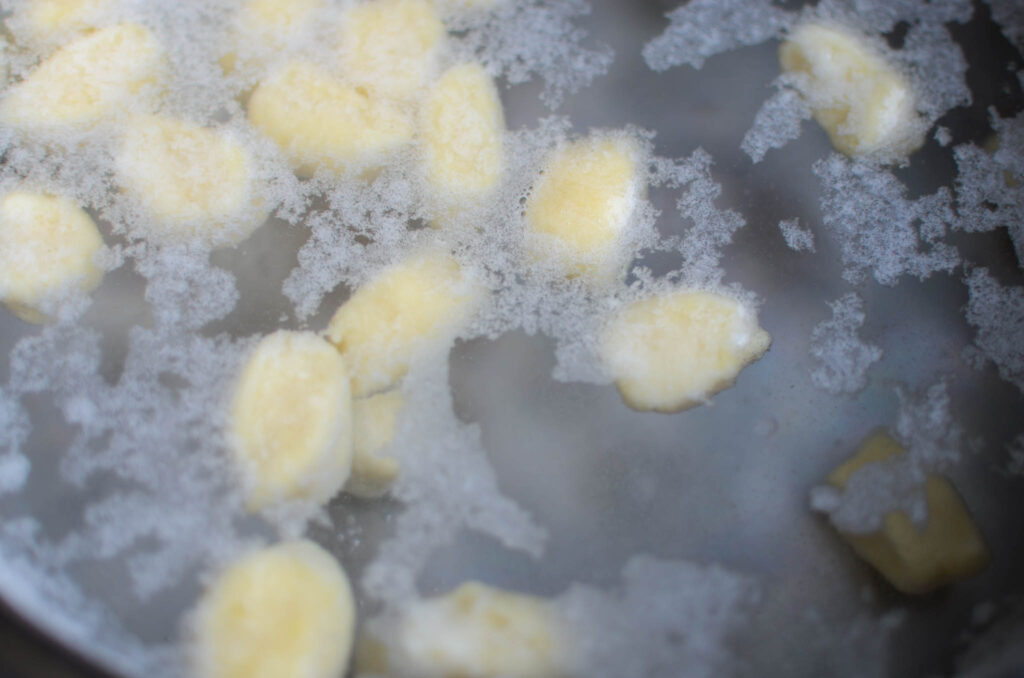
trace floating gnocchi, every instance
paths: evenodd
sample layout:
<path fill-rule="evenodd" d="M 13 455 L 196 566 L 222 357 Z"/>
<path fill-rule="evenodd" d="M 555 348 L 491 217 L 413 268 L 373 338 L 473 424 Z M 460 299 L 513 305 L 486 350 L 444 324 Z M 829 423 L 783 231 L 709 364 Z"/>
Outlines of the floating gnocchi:
<path fill-rule="evenodd" d="M 413 603 L 397 617 L 381 624 L 380 637 L 372 635 L 361 637 L 356 662 L 356 675 L 382 675 L 405 678 L 551 678 L 570 674 L 574 662 L 570 636 L 566 623 L 547 601 L 537 597 L 505 591 L 476 582 L 467 582 L 446 595 Z"/>
<path fill-rule="evenodd" d="M 174 241 L 197 239 L 213 245 L 235 244 L 245 239 L 265 220 L 267 210 L 258 191 L 253 160 L 244 145 L 222 132 L 165 116 L 136 116 L 129 122 L 115 162 L 119 183 L 144 209 L 156 226 L 146 234 L 158 239 Z"/>
<path fill-rule="evenodd" d="M 163 65 L 163 54 L 159 42 L 148 29 L 138 24 L 124 23 L 103 28 L 79 38 L 61 48 L 43 62 L 22 81 L 9 90 L 0 105 L 0 121 L 25 131 L 52 132 L 69 129 L 82 130 L 93 126 L 108 116 L 126 111 L 148 110 L 152 108 Z"/>
<path fill-rule="evenodd" d="M 780 48 L 779 57 L 783 70 L 803 75 L 797 82 L 816 119 L 826 131 L 835 147 L 849 156 L 871 156 L 886 160 L 898 160 L 923 145 L 926 125 L 916 111 L 916 95 L 906 77 L 863 37 L 850 30 L 814 23 L 804 23 L 793 30 Z"/>
<path fill-rule="evenodd" d="M 629 138 L 597 135 L 562 146 L 548 158 L 543 173 L 535 185 L 526 207 L 526 246 L 529 257 L 535 261 L 554 266 L 568 275 L 604 282 L 622 275 L 629 258 L 621 247 L 625 231 L 643 193 L 637 166 L 638 148 Z"/>
<path fill-rule="evenodd" d="M 313 542 L 301 540 L 281 544 L 245 555 L 225 569 L 205 591 L 192 621 L 194 670 L 198 678 L 336 678 L 344 674 L 349 661 L 354 636 L 355 608 L 350 585 L 345 572 L 331 555 Z"/>
<path fill-rule="evenodd" d="M 376 498 L 382 496 L 388 491 L 400 472 L 400 463 L 395 459 L 380 453 L 390 446 L 394 438 L 397 416 L 404 404 L 401 392 L 396 389 L 371 396 L 356 399 L 353 403 L 353 458 L 351 474 L 344 488 L 346 492 L 362 498 Z"/>
<path fill-rule="evenodd" d="M 423 165 L 428 185 L 437 202 L 456 208 L 479 201 L 495 191 L 501 175 L 504 117 L 498 92 L 490 76 L 478 64 L 466 63 L 450 67 L 429 90 L 422 106 L 420 128 Z"/>
<path fill-rule="evenodd" d="M 0 200 L 0 298 L 14 313 L 27 322 L 44 322 L 48 317 L 43 308 L 51 299 L 73 290 L 88 292 L 97 287 L 104 274 L 95 262 L 95 257 L 103 246 L 102 237 L 90 216 L 73 201 L 65 197 L 24 191 L 10 192 Z"/>
<path fill-rule="evenodd" d="M 343 82 L 321 67 L 307 61 L 293 61 L 278 67 L 256 87 L 248 103 L 248 116 L 253 125 L 278 145 L 300 176 L 309 177 L 321 168 L 337 173 L 377 168 L 388 156 L 412 141 L 415 127 L 413 115 L 401 107 Z"/>
<path fill-rule="evenodd" d="M 600 357 L 605 367 L 613 377 L 624 401 L 633 409 L 666 412 L 677 412 L 705 402 L 714 394 L 730 386 L 743 368 L 763 355 L 770 344 L 770 335 L 760 327 L 755 313 L 735 299 L 720 294 L 703 291 L 684 290 L 651 297 L 632 303 L 615 316 L 606 326 L 600 339 Z"/>
<path fill-rule="evenodd" d="M 344 16 L 341 30 L 339 51 L 341 68 L 347 80 L 358 87 L 365 88 L 378 95 L 399 100 L 409 100 L 435 76 L 445 31 L 443 24 L 428 0 L 371 0 L 350 9 Z"/>
<path fill-rule="evenodd" d="M 948 480 L 939 475 L 928 474 L 924 482 L 928 519 L 923 528 L 916 526 L 904 511 L 890 511 L 883 517 L 881 529 L 868 533 L 858 533 L 839 530 L 843 539 L 896 589 L 907 594 L 925 594 L 961 579 L 969 577 L 984 569 L 989 559 L 987 547 L 974 524 L 960 495 Z M 886 432 L 880 431 L 869 436 L 861 445 L 855 455 L 833 471 L 827 478 L 828 483 L 840 491 L 844 489 L 853 474 L 867 465 L 879 463 L 905 453 L 904 448 Z"/>
<path fill-rule="evenodd" d="M 309 332 L 278 331 L 263 338 L 250 356 L 237 383 L 232 401 L 228 440 L 231 449 L 243 472 L 248 506 L 254 511 L 287 500 L 301 500 L 322 504 L 340 491 L 350 474 L 353 453 L 352 406 L 348 369 L 343 358 L 328 342 Z"/>
<path fill-rule="evenodd" d="M 355 396 L 362 396 L 390 388 L 405 375 L 410 365 L 420 352 L 459 327 L 481 300 L 481 292 L 453 257 L 440 251 L 430 251 L 416 254 L 385 269 L 359 289 L 338 309 L 329 324 L 327 336 L 345 356 L 352 370 L 352 388 Z"/>

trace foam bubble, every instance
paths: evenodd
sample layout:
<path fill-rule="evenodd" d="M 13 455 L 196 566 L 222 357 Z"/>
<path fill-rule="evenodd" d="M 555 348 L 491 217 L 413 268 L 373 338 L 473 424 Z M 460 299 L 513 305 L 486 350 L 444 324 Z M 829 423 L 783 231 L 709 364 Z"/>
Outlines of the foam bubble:
<path fill-rule="evenodd" d="M 999 227 L 1006 227 L 1014 243 L 1019 263 L 1024 261 L 1024 167 L 1024 113 L 1003 120 L 991 109 L 990 116 L 995 135 L 991 140 L 992 149 L 984 149 L 971 143 L 955 146 L 954 151 L 958 172 L 956 181 L 958 218 L 954 227 L 969 232 L 989 231 Z"/>
<path fill-rule="evenodd" d="M 557 107 L 565 96 L 578 90 L 608 71 L 615 55 L 608 46 L 587 47 L 583 44 L 587 36 L 587 31 L 574 25 L 574 19 L 590 13 L 590 6 L 583 0 L 567 0 L 557 3 L 549 3 L 538 0 L 509 0 L 498 5 L 488 13 L 465 16 L 451 24 L 460 34 L 453 39 L 454 50 L 460 57 L 478 59 L 492 75 L 502 77 L 511 85 L 528 82 L 538 76 L 544 81 L 544 88 L 541 98 L 551 108 Z"/>
<path fill-rule="evenodd" d="M 735 210 L 718 208 L 715 204 L 723 189 L 711 176 L 712 156 L 700 147 L 688 157 L 681 160 L 656 159 L 652 180 L 654 184 L 683 189 L 675 205 L 685 222 L 693 223 L 681 235 L 665 237 L 659 248 L 677 251 L 683 258 L 675 277 L 686 286 L 711 288 L 721 285 L 724 274 L 720 264 L 724 248 L 731 243 L 735 233 L 747 223 Z"/>
<path fill-rule="evenodd" d="M 804 228 L 800 227 L 798 219 L 794 219 L 784 220 L 779 222 L 779 228 L 788 247 L 795 251 L 807 251 L 814 252 L 815 250 L 813 231 L 808 228 Z"/>
<path fill-rule="evenodd" d="M 687 64 L 699 70 L 707 58 L 739 47 L 758 44 L 774 37 L 792 20 L 790 14 L 767 3 L 749 0 L 693 0 L 668 13 L 670 24 L 662 34 L 644 46 L 643 55 L 649 67 L 656 71 L 663 71 L 675 66 Z"/>
<path fill-rule="evenodd" d="M 729 647 L 730 638 L 748 621 L 747 610 L 756 598 L 757 588 L 751 579 L 716 566 L 703 567 L 686 561 L 669 561 L 638 554 L 629 560 L 622 572 L 622 585 L 618 590 L 604 591 L 577 583 L 555 601 L 580 639 L 582 660 L 586 675 L 598 677 L 647 676 L 652 678 L 684 675 L 698 677 L 728 675 L 736 668 L 736 657 Z"/>
<path fill-rule="evenodd" d="M 862 299 L 855 293 L 851 292 L 828 304 L 832 311 L 833 319 L 821 322 L 811 331 L 811 355 L 820 363 L 811 373 L 812 381 L 817 387 L 833 394 L 853 394 L 867 386 L 867 370 L 882 357 L 882 350 L 878 347 L 865 342 L 857 336 L 858 329 L 863 325 L 865 318 Z"/>
<path fill-rule="evenodd" d="M 999 24 L 1004 34 L 1018 49 L 1024 52 L 1024 8 L 1016 3 L 997 0 L 989 0 L 988 4 L 994 21 Z"/>
<path fill-rule="evenodd" d="M 29 435 L 30 423 L 27 414 L 16 397 L 4 389 L 0 389 L 0 494 L 19 491 L 24 486 L 32 464 L 21 450 Z"/>
<path fill-rule="evenodd" d="M 882 168 L 854 161 L 835 153 L 815 163 L 813 169 L 823 188 L 821 202 L 823 224 L 839 243 L 844 270 L 843 278 L 852 283 L 860 282 L 869 271 L 880 284 L 892 286 L 903 276 L 910 275 L 922 280 L 937 272 L 950 272 L 960 263 L 956 249 L 943 241 L 948 227 L 954 220 L 951 192 L 945 187 L 915 200 L 907 198 L 907 189 L 893 174 Z"/>
<path fill-rule="evenodd" d="M 802 95 L 787 82 L 792 78 L 783 74 L 775 83 L 776 91 L 762 106 L 756 114 L 753 125 L 745 134 L 740 148 L 756 163 L 762 160 L 769 150 L 781 148 L 789 142 L 799 137 L 803 121 L 812 118 L 812 110 Z"/>
<path fill-rule="evenodd" d="M 505 547 L 523 551 L 536 558 L 541 555 L 548 534 L 526 512 L 499 491 L 494 471 L 485 455 L 479 426 L 460 423 L 453 412 L 446 359 L 422 362 L 410 371 L 402 387 L 405 404 L 399 417 L 391 454 L 401 463 L 402 471 L 392 491 L 393 496 L 406 506 L 394 522 L 394 535 L 380 544 L 377 556 L 365 572 L 360 583 L 363 590 L 377 600 L 395 604 L 415 597 L 417 576 L 437 549 L 453 540 L 463 529 L 471 529 L 495 536 Z"/>
<path fill-rule="evenodd" d="M 1024 301 L 1024 287 L 1002 287 L 985 268 L 977 268 L 971 272 L 965 280 L 970 294 L 966 311 L 966 321 L 977 329 L 973 345 L 995 364 L 1001 377 L 1024 391 Z"/>

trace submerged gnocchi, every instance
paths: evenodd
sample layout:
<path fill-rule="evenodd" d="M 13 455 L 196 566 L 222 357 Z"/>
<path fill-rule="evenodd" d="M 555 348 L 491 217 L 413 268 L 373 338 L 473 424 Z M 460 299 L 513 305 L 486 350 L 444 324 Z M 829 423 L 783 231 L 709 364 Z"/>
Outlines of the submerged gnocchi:
<path fill-rule="evenodd" d="M 895 588 L 903 593 L 921 595 L 976 574 L 987 566 L 989 558 L 988 550 L 961 497 L 946 477 L 929 473 L 919 483 L 925 495 L 927 514 L 924 525 L 917 525 L 904 510 L 886 511 L 879 529 L 869 532 L 840 530 L 841 537 Z M 873 468 L 881 473 L 867 479 L 879 484 L 884 483 L 884 463 L 898 458 L 905 453 L 904 448 L 885 431 L 877 431 L 863 441 L 853 456 L 828 475 L 827 482 L 838 490 L 844 490 L 853 476 L 863 469 Z"/>

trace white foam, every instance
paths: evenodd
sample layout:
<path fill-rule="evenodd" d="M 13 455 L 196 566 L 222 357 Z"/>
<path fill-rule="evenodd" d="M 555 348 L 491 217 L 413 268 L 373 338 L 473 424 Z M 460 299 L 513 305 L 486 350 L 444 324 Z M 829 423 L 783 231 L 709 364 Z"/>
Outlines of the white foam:
<path fill-rule="evenodd" d="M 956 182 L 958 219 L 955 223 L 956 228 L 969 232 L 981 232 L 1006 227 L 1014 243 L 1019 263 L 1024 262 L 1024 172 L 1024 112 L 1012 118 L 1002 119 L 991 109 L 990 118 L 995 134 L 994 141 L 997 148 L 990 152 L 970 143 L 958 145 L 953 149 L 958 169 Z"/>
<path fill-rule="evenodd" d="M 779 228 L 788 247 L 796 252 L 805 251 L 815 252 L 813 231 L 808 228 L 801 228 L 798 219 L 792 219 L 779 221 Z"/>
<path fill-rule="evenodd" d="M 866 386 L 868 369 L 882 357 L 882 351 L 879 347 L 865 342 L 857 334 L 865 319 L 862 299 L 855 293 L 851 292 L 828 304 L 832 311 L 833 319 L 821 322 L 812 330 L 810 352 L 819 364 L 811 373 L 812 381 L 817 387 L 833 394 L 850 394 L 858 392 Z"/>
<path fill-rule="evenodd" d="M 739 47 L 758 44 L 775 36 L 792 19 L 790 14 L 769 4 L 755 0 L 692 0 L 667 14 L 670 24 L 662 34 L 644 46 L 643 55 L 649 67 L 656 71 L 662 71 L 685 63 L 699 70 L 707 58 Z"/>
<path fill-rule="evenodd" d="M 987 0 L 994 21 L 999 24 L 1004 34 L 1018 49 L 1024 52 L 1024 8 L 1017 3 L 1000 0 Z"/>
<path fill-rule="evenodd" d="M 656 159 L 652 183 L 683 189 L 675 205 L 688 227 L 681 235 L 666 237 L 658 248 L 676 250 L 682 257 L 682 262 L 674 276 L 681 283 L 688 286 L 709 288 L 721 285 L 725 273 L 720 264 L 724 248 L 731 243 L 734 234 L 747 223 L 740 214 L 730 209 L 721 209 L 714 204 L 721 194 L 723 188 L 711 177 L 712 156 L 700 147 L 688 157 L 680 160 Z"/>
<path fill-rule="evenodd" d="M 608 71 L 614 57 L 613 51 L 606 45 L 586 46 L 587 32 L 575 24 L 576 18 L 589 14 L 590 8 L 586 0 L 565 0 L 556 4 L 539 0 L 507 0 L 496 5 L 490 12 L 466 15 L 451 22 L 451 27 L 461 32 L 453 38 L 453 50 L 459 57 L 479 59 L 493 76 L 500 76 L 511 85 L 528 82 L 539 76 L 544 85 L 541 98 L 551 109 L 560 104 L 565 95 L 573 93 Z"/>
<path fill-rule="evenodd" d="M 416 597 L 416 580 L 429 558 L 437 549 L 453 540 L 462 530 L 471 529 L 495 536 L 504 546 L 540 557 L 548 535 L 525 511 L 500 493 L 494 471 L 485 456 L 479 426 L 462 424 L 453 413 L 447 361 L 439 356 L 437 360 L 424 362 L 413 368 L 402 387 L 405 404 L 399 418 L 391 453 L 402 464 L 402 471 L 391 493 L 406 506 L 394 521 L 394 535 L 379 545 L 377 556 L 365 571 L 360 583 L 362 590 L 377 600 L 396 605 Z"/>
<path fill-rule="evenodd" d="M 828 158 L 815 162 L 813 170 L 822 182 L 822 223 L 840 246 L 844 279 L 852 283 L 860 282 L 869 271 L 880 284 L 894 286 L 902 276 L 910 275 L 922 280 L 937 272 L 950 272 L 960 263 L 956 249 L 944 241 L 949 225 L 954 221 L 951 192 L 943 186 L 933 194 L 914 199 L 907 198 L 907 189 L 892 173 L 882 168 L 854 161 L 833 152 Z"/>
<path fill-rule="evenodd" d="M 966 321 L 977 329 L 973 344 L 986 357 L 994 363 L 1001 377 L 1024 391 L 1024 287 L 1002 287 L 985 268 L 977 268 L 971 272 L 965 280 L 970 293 L 966 314 Z"/>
<path fill-rule="evenodd" d="M 67 645 L 92 654 L 95 659 L 127 675 L 174 676 L 174 649 L 165 644 L 143 644 L 123 626 L 112 610 L 80 587 L 67 572 L 63 555 L 45 536 L 38 522 L 29 518 L 17 518 L 0 522 L 0 585 L 8 602 L 31 619 L 47 625 L 50 633 Z"/>
<path fill-rule="evenodd" d="M 30 424 L 27 414 L 16 397 L 5 389 L 0 389 L 0 494 L 19 491 L 24 485 L 32 465 L 22 449 L 29 434 Z"/>
<path fill-rule="evenodd" d="M 354 286 L 368 279 L 372 272 L 398 260 L 408 248 L 409 221 L 424 216 L 407 163 L 401 163 L 386 169 L 369 184 L 352 177 L 336 182 L 326 196 L 327 209 L 306 215 L 305 223 L 311 230 L 310 237 L 298 252 L 298 265 L 284 282 L 283 292 L 295 305 L 297 316 L 304 319 L 317 310 L 325 294 L 342 284 Z"/>
<path fill-rule="evenodd" d="M 748 609 L 756 599 L 757 588 L 751 579 L 716 566 L 701 566 L 685 561 L 667 561 L 640 554 L 631 558 L 623 570 L 621 587 L 617 590 L 603 591 L 577 583 L 555 601 L 579 639 L 584 675 L 600 678 L 621 678 L 625 676 L 644 676 L 648 678 L 666 678 L 683 675 L 696 678 L 729 675 L 736 669 L 737 658 L 729 646 L 731 638 L 748 620 Z"/>
<path fill-rule="evenodd" d="M 774 84 L 777 90 L 762 106 L 757 112 L 751 129 L 746 132 L 740 147 L 756 163 L 761 161 L 769 150 L 781 148 L 789 142 L 799 137 L 803 121 L 812 118 L 812 111 L 805 99 L 789 82 L 792 78 L 784 73 Z"/>

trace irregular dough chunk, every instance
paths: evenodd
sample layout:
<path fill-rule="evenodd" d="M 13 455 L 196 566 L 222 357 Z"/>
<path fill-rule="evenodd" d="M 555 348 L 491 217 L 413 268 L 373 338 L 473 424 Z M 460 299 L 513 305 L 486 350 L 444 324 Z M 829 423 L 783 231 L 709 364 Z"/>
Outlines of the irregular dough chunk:
<path fill-rule="evenodd" d="M 606 281 L 624 272 L 626 261 L 620 247 L 623 233 L 640 198 L 641 188 L 637 170 L 637 149 L 631 140 L 620 137 L 595 136 L 560 147 L 548 158 L 542 175 L 535 185 L 526 207 L 527 251 L 533 260 L 553 264 L 570 276 L 582 276 L 599 281 Z"/>
<path fill-rule="evenodd" d="M 220 132 L 181 120 L 160 116 L 138 116 L 130 120 L 115 162 L 119 183 L 139 202 L 159 227 L 149 234 L 161 240 L 180 240 L 197 237 L 213 245 L 236 244 L 248 237 L 265 219 L 266 209 L 257 189 L 253 161 L 245 146 Z"/>
<path fill-rule="evenodd" d="M 334 558 L 313 542 L 300 540 L 280 544 L 246 555 L 228 567 L 205 591 L 194 619 L 195 648 L 194 655 L 196 674 L 201 678 L 336 678 L 344 674 L 351 654 L 355 621 L 355 606 L 347 576 Z"/>
<path fill-rule="evenodd" d="M 308 177 L 322 167 L 338 174 L 348 170 L 358 171 L 379 166 L 387 155 L 412 141 L 414 130 L 412 115 L 397 106 L 339 81 L 326 71 L 310 62 L 294 61 L 275 70 L 255 88 L 248 104 L 248 116 L 253 125 L 279 145 L 299 175 Z"/>
<path fill-rule="evenodd" d="M 137 101 L 147 87 L 157 84 L 162 64 L 162 51 L 156 39 L 149 30 L 138 24 L 127 23 L 103 28 L 73 41 L 56 52 L 41 64 L 20 83 L 9 90 L 0 107 L 0 118 L 9 125 L 31 131 L 50 131 L 63 128 L 88 128 L 108 115 L 132 109 L 135 103 L 148 110 L 152 103 Z"/>
<path fill-rule="evenodd" d="M 358 290 L 336 312 L 328 327 L 327 336 L 345 356 L 352 370 L 352 387 L 354 396 L 361 396 L 390 388 L 404 376 L 417 353 L 461 325 L 468 317 L 480 299 L 481 293 L 464 274 L 458 262 L 450 255 L 437 251 L 418 254 L 385 269 Z"/>
<path fill-rule="evenodd" d="M 458 206 L 484 198 L 495 189 L 501 174 L 504 119 L 501 103 L 497 90 L 490 76 L 478 64 L 466 63 L 449 68 L 429 90 L 421 110 L 421 140 L 423 164 L 427 181 L 438 202 Z"/>
<path fill-rule="evenodd" d="M 909 594 L 925 594 L 958 580 L 969 577 L 984 569 L 989 559 L 987 547 L 974 524 L 960 495 L 948 480 L 930 473 L 924 482 L 928 516 L 924 529 L 917 527 L 903 511 L 891 511 L 884 516 L 881 529 L 867 534 L 840 531 L 841 536 L 896 589 Z M 832 472 L 826 480 L 841 491 L 855 472 L 866 465 L 882 461 L 905 452 L 903 447 L 883 430 L 871 435 L 863 442 L 855 455 Z"/>
<path fill-rule="evenodd" d="M 444 26 L 427 0 L 372 0 L 348 10 L 343 20 L 339 50 L 341 66 L 347 80 L 359 87 L 367 88 L 378 95 L 400 100 L 411 99 L 435 74 L 441 44 L 445 34 Z"/>
<path fill-rule="evenodd" d="M 392 391 L 356 399 L 353 404 L 353 442 L 354 450 L 351 474 L 344 488 L 346 492 L 362 498 L 376 498 L 384 495 L 394 482 L 400 471 L 400 464 L 396 459 L 378 454 L 382 450 L 390 446 L 394 437 L 397 416 L 405 402 L 399 390 Z"/>
<path fill-rule="evenodd" d="M 652 297 L 631 304 L 611 321 L 602 334 L 600 352 L 602 362 L 615 379 L 620 393 L 627 405 L 635 409 L 673 413 L 706 402 L 712 395 L 730 386 L 742 368 L 761 357 L 770 345 L 770 335 L 758 326 L 756 314 L 736 300 L 719 294 L 701 291 L 680 291 Z"/>
<path fill-rule="evenodd" d="M 0 202 L 0 297 L 9 308 L 21 318 L 29 322 L 44 322 L 47 316 L 39 308 L 47 299 L 74 289 L 87 292 L 97 287 L 104 275 L 94 262 L 95 255 L 103 246 L 103 240 L 93 220 L 76 203 L 65 197 L 17 191 L 6 195 Z"/>
<path fill-rule="evenodd" d="M 348 478 L 352 462 L 352 406 L 348 371 L 344 359 L 329 343 L 309 332 L 276 331 L 261 340 L 245 366 L 234 392 L 229 433 L 229 444 L 245 475 L 248 506 L 254 511 L 283 500 L 300 499 L 322 504 L 337 493 Z"/>
<path fill-rule="evenodd" d="M 780 62 L 784 70 L 805 75 L 798 84 L 813 109 L 815 117 L 828 134 L 834 146 L 843 153 L 853 156 L 874 156 L 884 160 L 900 159 L 923 145 L 925 125 L 916 111 L 916 97 L 907 79 L 863 38 L 850 31 L 813 23 L 806 23 L 794 29 L 780 48 Z"/>
<path fill-rule="evenodd" d="M 382 625 L 380 638 L 365 634 L 360 640 L 356 661 L 356 675 L 370 674 L 407 678 L 549 678 L 569 674 L 572 662 L 566 626 L 549 603 L 538 597 L 504 591 L 475 582 L 468 582 L 443 596 L 414 603 L 395 619 L 388 620 Z"/>

